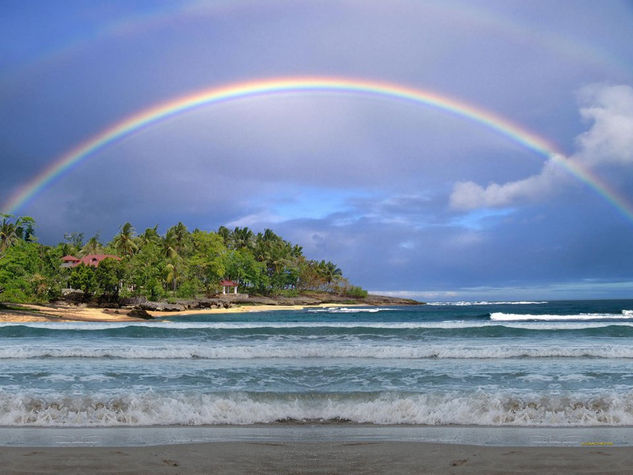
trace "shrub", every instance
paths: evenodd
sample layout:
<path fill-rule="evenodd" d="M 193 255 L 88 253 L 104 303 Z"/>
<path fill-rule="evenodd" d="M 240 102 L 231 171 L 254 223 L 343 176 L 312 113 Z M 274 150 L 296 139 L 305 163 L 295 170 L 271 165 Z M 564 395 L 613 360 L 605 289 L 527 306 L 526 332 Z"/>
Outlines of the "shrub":
<path fill-rule="evenodd" d="M 363 298 L 367 297 L 368 293 L 368 291 L 361 288 L 362 287 L 356 286 L 350 286 L 345 289 L 344 294 L 346 296 L 356 298 Z"/>

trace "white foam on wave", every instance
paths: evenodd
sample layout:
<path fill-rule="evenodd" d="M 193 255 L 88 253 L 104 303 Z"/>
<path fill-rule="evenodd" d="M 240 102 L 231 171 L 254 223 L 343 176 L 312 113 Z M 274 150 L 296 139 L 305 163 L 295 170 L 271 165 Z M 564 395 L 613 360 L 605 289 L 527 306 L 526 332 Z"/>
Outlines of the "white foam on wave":
<path fill-rule="evenodd" d="M 589 320 L 608 320 L 629 319 L 633 319 L 633 312 L 624 309 L 620 314 L 608 313 L 583 313 L 570 315 L 548 314 L 515 314 L 499 312 L 494 312 L 490 314 L 490 319 L 493 321 L 562 321 Z"/>
<path fill-rule="evenodd" d="M 308 309 L 307 312 L 312 313 L 377 313 L 383 311 L 391 311 L 394 309 L 384 308 L 358 308 L 336 307 L 327 307 L 323 308 L 313 309 Z"/>
<path fill-rule="evenodd" d="M 65 374 L 51 374 L 49 375 L 41 376 L 40 379 L 51 382 L 73 382 L 75 381 L 75 377 L 71 375 Z"/>
<path fill-rule="evenodd" d="M 72 358 L 165 359 L 233 359 L 237 360 L 256 359 L 320 359 L 327 358 L 350 359 L 496 359 L 521 358 L 633 358 L 633 346 L 624 343 L 612 344 L 578 342 L 571 346 L 561 346 L 555 343 L 546 344 L 537 342 L 519 341 L 512 344 L 492 344 L 485 342 L 474 344 L 405 343 L 401 341 L 389 342 L 366 342 L 350 339 L 343 342 L 336 340 L 277 342 L 261 342 L 256 345 L 242 344 L 190 344 L 176 343 L 160 345 L 135 345 L 119 344 L 83 346 L 75 345 L 58 346 L 36 345 L 5 346 L 0 348 L 0 360 L 48 358 Z"/>
<path fill-rule="evenodd" d="M 496 305 L 531 305 L 544 304 L 549 303 L 546 301 L 455 301 L 451 302 L 428 302 L 427 305 L 436 306 L 473 306 Z"/>
<path fill-rule="evenodd" d="M 462 393 L 395 394 L 397 393 L 338 395 L 254 396 L 241 393 L 228 394 L 154 393 L 129 393 L 115 396 L 80 396 L 65 394 L 41 396 L 0 392 L 0 426 L 138 426 L 171 425 L 242 424 L 272 423 L 282 421 L 298 421 L 325 422 L 348 421 L 357 423 L 446 425 L 450 424 L 508 426 L 610 426 L 633 425 L 633 395 L 613 393 L 560 395 L 550 394 L 514 394 L 507 392 L 489 393 L 479 391 Z"/>

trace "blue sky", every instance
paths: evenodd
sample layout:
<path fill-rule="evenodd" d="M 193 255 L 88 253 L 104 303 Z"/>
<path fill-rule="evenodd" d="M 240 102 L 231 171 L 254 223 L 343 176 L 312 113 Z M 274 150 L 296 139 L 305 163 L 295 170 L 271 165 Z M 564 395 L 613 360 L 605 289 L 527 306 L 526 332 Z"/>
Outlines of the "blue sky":
<path fill-rule="evenodd" d="M 614 298 L 633 297 L 633 222 L 592 189 L 540 155 L 472 121 L 420 106 L 381 98 L 335 94 L 294 94 L 258 97 L 205 107 L 157 124 L 93 155 L 39 193 L 18 213 L 35 217 L 42 242 L 55 243 L 74 230 L 109 239 L 123 222 L 131 221 L 138 230 L 157 224 L 162 231 L 181 219 L 189 228 L 216 229 L 219 225 L 248 226 L 259 232 L 268 227 L 302 246 L 309 257 L 335 260 L 352 282 L 372 290 L 436 300 L 491 299 Z M 549 1 L 275 1 L 66 1 L 5 1 L 0 16 L 0 204 L 7 202 L 26 182 L 71 148 L 121 119 L 153 105 L 201 89 L 251 80 L 311 75 L 385 81 L 450 96 L 498 114 L 552 142 L 572 160 L 600 178 L 633 205 L 633 5 L 624 1 Z"/>

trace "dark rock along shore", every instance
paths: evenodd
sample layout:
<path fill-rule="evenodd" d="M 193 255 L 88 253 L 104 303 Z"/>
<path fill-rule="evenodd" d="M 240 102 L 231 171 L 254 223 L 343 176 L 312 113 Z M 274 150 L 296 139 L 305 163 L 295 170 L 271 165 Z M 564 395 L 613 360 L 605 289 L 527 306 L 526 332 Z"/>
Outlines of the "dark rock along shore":
<path fill-rule="evenodd" d="M 369 295 L 364 298 L 354 298 L 325 293 L 302 295 L 294 297 L 269 297 L 240 294 L 234 295 L 223 295 L 218 297 L 197 299 L 184 299 L 173 302 L 151 302 L 143 297 L 125 299 L 120 302 L 120 307 L 129 309 L 159 312 L 181 312 L 185 310 L 202 310 L 208 308 L 229 308 L 241 305 L 305 305 L 305 306 L 326 304 L 349 305 L 385 306 L 394 305 L 423 305 L 423 303 L 415 300 L 396 297 L 389 297 L 382 295 Z"/>
<path fill-rule="evenodd" d="M 378 306 L 399 305 L 421 305 L 422 303 L 411 299 L 374 295 L 369 295 L 364 298 L 353 298 L 332 294 L 322 293 L 292 297 L 277 297 L 253 296 L 240 294 L 234 295 L 225 295 L 220 297 L 210 298 L 179 300 L 173 303 L 167 302 L 152 302 L 145 299 L 131 299 L 121 302 L 123 307 L 149 311 L 179 311 L 218 308 L 229 308 L 239 305 L 298 305 L 307 306 L 325 304 L 340 304 Z"/>
<path fill-rule="evenodd" d="M 250 296 L 246 294 L 232 294 L 219 296 L 211 298 L 191 299 L 180 299 L 171 302 L 163 301 L 154 302 L 148 300 L 144 297 L 137 297 L 122 299 L 117 303 L 104 302 L 100 303 L 87 303 L 88 306 L 93 306 L 104 308 L 107 313 L 125 314 L 133 318 L 146 319 L 152 319 L 151 311 L 160 312 L 180 312 L 190 310 L 219 309 L 227 309 L 244 305 L 297 306 L 313 306 L 326 304 L 342 305 L 391 306 L 424 305 L 424 303 L 410 299 L 370 294 L 363 298 L 354 298 L 322 292 L 292 297 L 282 297 Z M 64 297 L 64 304 L 86 304 L 72 294 Z"/>

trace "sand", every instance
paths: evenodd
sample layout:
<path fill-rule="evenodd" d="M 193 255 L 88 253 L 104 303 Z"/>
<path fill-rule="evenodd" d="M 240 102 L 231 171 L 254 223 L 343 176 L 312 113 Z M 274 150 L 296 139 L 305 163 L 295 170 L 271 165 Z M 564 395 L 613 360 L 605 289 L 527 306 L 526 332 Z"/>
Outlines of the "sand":
<path fill-rule="evenodd" d="M 410 442 L 283 442 L 279 443 L 245 442 L 222 442 L 145 447 L 97 448 L 18 448 L 0 447 L 0 470 L 4 473 L 187 473 L 256 473 L 260 474 L 299 473 L 323 474 L 330 473 L 392 474 L 435 473 L 501 474 L 524 473 L 552 474 L 557 473 L 630 473 L 633 466 L 633 449 L 626 447 L 490 447 Z"/>
<path fill-rule="evenodd" d="M 70 306 L 26 305 L 11 304 L 11 309 L 0 309 L 0 322 L 35 322 L 58 321 L 111 321 L 115 322 L 120 321 L 134 321 L 138 320 L 123 314 L 108 313 L 105 309 L 91 308 L 83 306 Z"/>
<path fill-rule="evenodd" d="M 58 321 L 81 321 L 104 322 L 147 321 L 139 318 L 132 318 L 125 315 L 129 310 L 116 310 L 88 307 L 84 305 L 55 305 L 12 304 L 10 309 L 0 309 L 0 322 L 35 322 Z M 215 314 L 238 313 L 289 310 L 300 310 L 307 307 L 303 305 L 240 305 L 225 309 L 211 309 L 176 311 L 165 312 L 153 311 L 147 312 L 154 317 L 169 317 L 203 314 Z M 320 307 L 355 306 L 353 305 L 331 304 L 310 305 L 309 307 Z"/>

